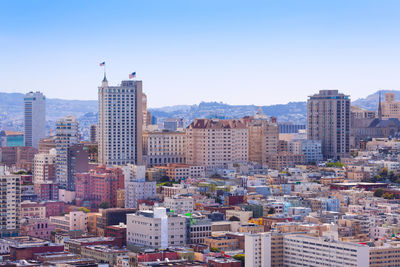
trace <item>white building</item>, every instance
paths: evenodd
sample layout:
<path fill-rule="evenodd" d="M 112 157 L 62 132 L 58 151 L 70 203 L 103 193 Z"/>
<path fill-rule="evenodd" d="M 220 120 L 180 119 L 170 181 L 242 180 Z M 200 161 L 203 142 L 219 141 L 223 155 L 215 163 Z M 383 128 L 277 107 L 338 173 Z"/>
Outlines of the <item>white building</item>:
<path fill-rule="evenodd" d="M 283 254 L 284 266 L 296 266 L 358 266 L 360 267 L 369 266 L 369 247 L 367 246 L 356 243 L 342 242 L 329 237 L 322 237 L 318 238 L 305 235 L 295 234 L 297 235 L 286 235 L 284 238 L 284 256 Z"/>
<path fill-rule="evenodd" d="M 10 236 L 14 235 L 18 233 L 20 228 L 21 197 L 21 190 L 20 186 L 21 182 L 21 176 L 19 175 L 11 174 L 5 166 L 0 166 L 0 194 L 3 198 L 2 203 L 0 206 L 0 222 L 2 227 L 0 229 L 0 238 L 6 236 Z"/>
<path fill-rule="evenodd" d="M 79 143 L 79 124 L 75 117 L 71 116 L 66 117 L 61 119 L 56 122 L 56 155 L 56 178 L 60 188 L 67 188 L 68 184 L 68 148 L 75 144 Z"/>
<path fill-rule="evenodd" d="M 35 184 L 47 181 L 51 181 L 55 179 L 56 153 L 56 149 L 52 149 L 47 153 L 39 153 L 34 156 L 33 167 L 33 180 Z"/>
<path fill-rule="evenodd" d="M 259 234 L 245 234 L 245 259 L 246 267 L 271 267 L 271 233 L 261 233 Z"/>
<path fill-rule="evenodd" d="M 24 138 L 25 146 L 38 148 L 38 144 L 41 138 L 44 138 L 46 135 L 46 118 L 45 120 L 46 112 L 46 99 L 44 95 L 40 92 L 28 92 L 24 97 Z"/>
<path fill-rule="evenodd" d="M 136 214 L 127 214 L 127 245 L 148 248 L 159 248 L 164 249 L 171 247 L 183 246 L 186 244 L 187 236 L 186 218 L 180 216 L 168 214 L 165 208 L 159 207 L 155 207 L 153 211 L 145 210 L 147 211 L 140 211 Z"/>
<path fill-rule="evenodd" d="M 50 223 L 54 224 L 58 230 L 69 232 L 67 231 L 73 231 L 80 230 L 84 232 L 87 232 L 87 223 L 88 221 L 87 214 L 81 211 L 75 211 L 67 214 L 63 216 L 50 216 Z"/>
<path fill-rule="evenodd" d="M 98 119 L 98 125 L 99 163 L 109 165 L 141 164 L 142 162 L 142 128 L 143 124 L 142 99 L 142 81 L 122 81 L 120 86 L 109 86 L 105 76 L 102 84 L 98 89 L 98 102 L 99 106 Z"/>
<path fill-rule="evenodd" d="M 175 214 L 182 214 L 189 213 L 193 212 L 194 208 L 194 199 L 190 197 L 176 196 L 172 196 L 174 197 L 166 197 L 164 200 L 164 206 L 174 211 Z"/>
<path fill-rule="evenodd" d="M 138 200 L 145 199 L 154 199 L 156 196 L 156 182 L 147 182 L 145 179 L 146 167 L 142 165 L 127 164 L 127 165 L 122 167 L 124 175 L 125 193 L 125 208 L 138 208 Z"/>

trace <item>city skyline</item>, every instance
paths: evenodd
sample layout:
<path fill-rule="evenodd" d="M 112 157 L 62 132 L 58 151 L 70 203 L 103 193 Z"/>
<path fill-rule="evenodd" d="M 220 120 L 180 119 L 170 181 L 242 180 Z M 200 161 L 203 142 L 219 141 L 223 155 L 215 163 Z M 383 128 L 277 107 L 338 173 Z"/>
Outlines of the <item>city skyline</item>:
<path fill-rule="evenodd" d="M 136 1 L 96 2 L 96 5 L 74 1 L 53 3 L 48 1 L 37 3 L 16 1 L 2 4 L 0 23 L 2 47 L 5 52 L 0 69 L 3 85 L 0 91 L 25 93 L 32 90 L 39 90 L 50 98 L 85 99 L 96 99 L 96 89 L 102 80 L 103 72 L 97 65 L 105 60 L 107 65 L 107 77 L 111 85 L 117 85 L 117 81 L 128 79 L 128 74 L 135 71 L 149 99 L 149 108 L 183 104 L 196 104 L 202 101 L 220 101 L 234 105 L 241 104 L 270 105 L 304 100 L 315 91 L 322 89 L 337 89 L 352 96 L 354 100 L 380 89 L 400 89 L 396 83 L 399 57 L 396 46 L 399 20 L 396 13 L 400 3 L 393 1 L 378 3 L 374 1 L 341 1 L 342 4 L 316 1 L 279 3 L 270 1 L 249 3 L 219 1 L 193 2 L 174 1 L 151 3 Z M 122 14 L 121 10 L 133 10 L 127 15 Z"/>

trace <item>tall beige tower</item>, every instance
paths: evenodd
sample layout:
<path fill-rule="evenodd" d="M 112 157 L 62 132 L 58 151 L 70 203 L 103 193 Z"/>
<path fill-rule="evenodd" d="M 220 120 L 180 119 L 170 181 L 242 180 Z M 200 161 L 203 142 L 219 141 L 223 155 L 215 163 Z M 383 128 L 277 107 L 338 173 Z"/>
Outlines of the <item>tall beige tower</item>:
<path fill-rule="evenodd" d="M 247 123 L 249 131 L 249 161 L 254 162 L 265 165 L 268 161 L 268 156 L 278 154 L 279 128 L 275 117 L 268 118 L 259 108 L 255 116 L 246 118 L 245 119 Z"/>
<path fill-rule="evenodd" d="M 142 81 L 130 80 L 121 82 L 120 86 L 109 86 L 105 76 L 102 84 L 98 89 L 99 108 L 98 117 L 98 133 L 99 155 L 99 163 L 110 165 L 141 164 L 142 162 L 142 137 L 143 117 L 142 100 L 143 102 L 142 89 Z"/>
<path fill-rule="evenodd" d="M 338 90 L 320 90 L 319 93 L 309 97 L 308 101 L 307 122 L 308 123 L 307 134 L 309 140 L 320 140 L 322 144 L 322 152 L 325 159 L 338 159 L 349 156 L 350 152 L 350 100 L 349 96 L 339 93 Z"/>

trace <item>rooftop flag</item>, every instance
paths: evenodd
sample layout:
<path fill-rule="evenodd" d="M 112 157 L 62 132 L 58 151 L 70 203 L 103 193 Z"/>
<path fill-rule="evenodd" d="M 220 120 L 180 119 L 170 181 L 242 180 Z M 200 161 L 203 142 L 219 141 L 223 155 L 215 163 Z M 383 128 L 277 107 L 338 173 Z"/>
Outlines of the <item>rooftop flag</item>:
<path fill-rule="evenodd" d="M 132 72 L 134 73 L 129 74 L 129 79 L 135 78 L 136 76 L 136 72 Z"/>
<path fill-rule="evenodd" d="M 105 62 L 102 62 L 98 65 L 101 66 L 105 66 Z"/>

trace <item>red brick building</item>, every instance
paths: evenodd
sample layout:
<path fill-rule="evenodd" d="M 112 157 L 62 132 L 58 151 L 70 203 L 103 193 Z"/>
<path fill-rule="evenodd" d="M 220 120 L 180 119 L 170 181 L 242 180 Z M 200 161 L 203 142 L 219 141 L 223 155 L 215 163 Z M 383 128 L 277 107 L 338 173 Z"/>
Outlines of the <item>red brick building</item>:
<path fill-rule="evenodd" d="M 44 202 L 44 204 L 46 208 L 46 216 L 47 218 L 51 216 L 59 216 L 64 212 L 65 208 L 65 203 L 60 201 L 46 201 L 48 202 Z"/>
<path fill-rule="evenodd" d="M 47 182 L 38 183 L 34 184 L 34 191 L 36 195 L 37 195 L 39 200 L 44 200 L 42 201 L 51 200 L 58 200 L 59 196 L 59 188 L 57 183 L 51 181 L 47 181 Z"/>
<path fill-rule="evenodd" d="M 90 172 L 76 174 L 76 201 L 89 201 L 97 205 L 103 202 L 108 202 L 112 208 L 117 206 L 117 189 L 124 189 L 124 176 L 121 168 L 106 168 L 104 165 L 96 167 L 97 168 L 93 170 L 88 171 Z"/>
<path fill-rule="evenodd" d="M 126 246 L 126 226 L 125 224 L 121 224 L 119 225 L 115 225 L 107 226 L 105 230 L 104 235 L 106 237 L 114 237 L 115 239 L 115 244 L 119 247 Z"/>

